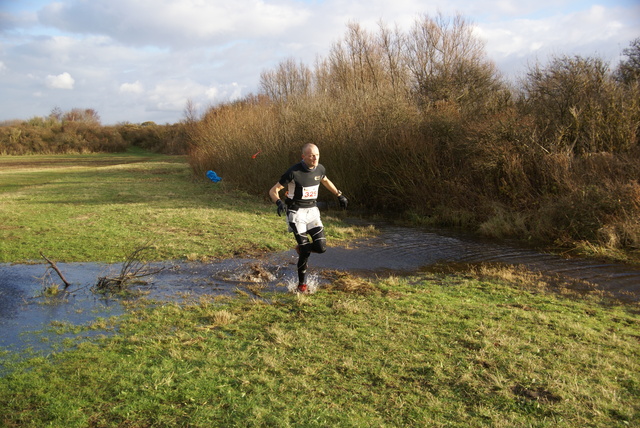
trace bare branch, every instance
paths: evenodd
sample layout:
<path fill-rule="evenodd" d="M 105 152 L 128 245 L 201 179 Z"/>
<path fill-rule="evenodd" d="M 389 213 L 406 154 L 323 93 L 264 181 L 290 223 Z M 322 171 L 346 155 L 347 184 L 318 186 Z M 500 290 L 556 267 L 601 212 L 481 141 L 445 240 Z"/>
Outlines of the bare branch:
<path fill-rule="evenodd" d="M 60 270 L 57 266 L 56 263 L 51 260 L 44 255 L 42 251 L 40 251 L 40 254 L 46 261 L 50 266 L 58 275 L 65 285 L 65 289 L 71 285 L 66 279 Z"/>
<path fill-rule="evenodd" d="M 118 275 L 114 277 L 99 277 L 96 287 L 100 290 L 112 290 L 110 289 L 122 290 L 131 281 L 144 277 L 156 274 L 164 270 L 164 267 L 157 269 L 150 269 L 147 263 L 142 261 L 141 259 L 144 252 L 152 247 L 148 246 L 144 246 L 138 248 L 128 255 Z"/>

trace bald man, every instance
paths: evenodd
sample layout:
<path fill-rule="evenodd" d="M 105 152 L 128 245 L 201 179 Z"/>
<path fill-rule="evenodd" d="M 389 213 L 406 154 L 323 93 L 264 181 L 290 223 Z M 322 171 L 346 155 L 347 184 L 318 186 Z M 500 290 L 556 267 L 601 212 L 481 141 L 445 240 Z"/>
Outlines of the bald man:
<path fill-rule="evenodd" d="M 269 195 L 271 199 L 277 206 L 277 213 L 280 217 L 285 212 L 290 232 L 293 232 L 297 243 L 296 250 L 299 255 L 297 266 L 298 280 L 297 292 L 302 293 L 308 293 L 306 277 L 309 257 L 311 253 L 324 253 L 326 249 L 326 240 L 319 210 L 316 203 L 318 195 L 319 185 L 323 184 L 331 193 L 338 197 L 339 203 L 342 208 L 346 209 L 348 200 L 325 175 L 325 167 L 319 163 L 320 152 L 316 145 L 309 143 L 302 147 L 302 160 L 288 169 L 270 190 Z M 280 199 L 279 192 L 286 187 L 285 203 Z"/>

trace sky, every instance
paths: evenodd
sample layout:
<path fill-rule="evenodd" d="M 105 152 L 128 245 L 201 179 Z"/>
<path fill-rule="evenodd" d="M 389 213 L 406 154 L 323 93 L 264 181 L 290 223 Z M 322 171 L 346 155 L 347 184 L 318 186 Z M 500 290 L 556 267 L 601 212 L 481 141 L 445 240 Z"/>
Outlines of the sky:
<path fill-rule="evenodd" d="M 568 55 L 601 58 L 614 68 L 623 57 L 622 52 L 640 33 L 640 0 L 219 0 L 0 0 L 0 121 L 48 116 L 53 109 L 94 108 L 105 125 L 152 121 L 159 124 L 175 123 L 185 119 L 185 107 L 189 101 L 200 114 L 210 107 L 258 93 L 261 72 L 274 69 L 282 61 L 293 59 L 312 67 L 318 57 L 325 58 L 331 47 L 345 36 L 348 23 L 356 23 L 376 33 L 379 23 L 406 31 L 424 15 L 451 17 L 460 14 L 473 25 L 475 33 L 485 44 L 487 58 L 493 61 L 506 79 L 517 80 L 535 63 L 545 64 L 553 57 Z"/>

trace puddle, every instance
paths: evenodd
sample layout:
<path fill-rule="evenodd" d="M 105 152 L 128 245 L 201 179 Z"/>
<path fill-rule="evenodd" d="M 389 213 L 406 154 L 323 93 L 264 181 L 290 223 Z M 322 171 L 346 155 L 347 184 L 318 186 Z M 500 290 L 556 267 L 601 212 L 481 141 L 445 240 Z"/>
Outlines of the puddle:
<path fill-rule="evenodd" d="M 374 238 L 361 241 L 346 248 L 330 248 L 324 255 L 311 255 L 310 266 L 318 268 L 330 268 L 355 272 L 363 274 L 383 271 L 403 273 L 429 270 L 435 266 L 458 265 L 488 263 L 525 266 L 532 271 L 552 276 L 589 282 L 595 287 L 617 297 L 636 301 L 640 300 L 640 268 L 619 263 L 609 263 L 577 258 L 570 259 L 524 247 L 517 243 L 482 239 L 463 234 L 456 234 L 450 231 L 432 231 L 390 226 L 382 229 L 383 233 Z"/>
<path fill-rule="evenodd" d="M 95 275 L 105 268 L 104 264 L 78 263 L 73 266 L 73 289 L 78 289 L 70 294 L 48 298 L 38 297 L 43 293 L 44 283 L 43 278 L 47 269 L 44 264 L 20 265 L 0 264 L 0 328 L 2 332 L 0 339 L 0 347 L 7 349 L 18 349 L 32 348 L 36 350 L 48 348 L 54 345 L 48 341 L 53 337 L 61 340 L 69 336 L 60 336 L 29 334 L 31 332 L 49 328 L 53 324 L 67 323 L 75 325 L 85 324 L 98 318 L 121 314 L 124 310 L 117 301 L 106 299 L 99 295 L 92 293 L 88 286 L 91 282 L 96 283 Z"/>
<path fill-rule="evenodd" d="M 53 283 L 62 286 L 62 281 L 44 264 L 0 264 L 0 348 L 13 351 L 30 348 L 37 351 L 50 349 L 69 335 L 59 335 L 45 331 L 53 325 L 67 324 L 78 325 L 87 324 L 99 318 L 122 314 L 124 310 L 120 298 L 93 292 L 99 277 L 117 277 L 121 269 L 122 264 L 76 263 L 56 263 L 70 285 L 65 291 L 46 298 L 43 294 L 44 289 Z M 244 259 L 234 259 L 214 263 L 166 262 L 148 264 L 150 270 L 159 272 L 141 279 L 140 283 L 131 285 L 130 289 L 149 299 L 164 301 L 180 301 L 196 298 L 201 294 L 232 295 L 239 290 L 251 293 L 251 286 L 259 284 L 261 288 L 274 290 L 276 284 L 284 275 L 279 266 L 266 266 L 254 260 Z"/>
<path fill-rule="evenodd" d="M 640 300 L 640 268 L 613 263 L 602 263 L 580 259 L 568 259 L 503 242 L 488 241 L 444 231 L 428 231 L 401 227 L 381 226 L 381 235 L 351 243 L 345 248 L 331 246 L 330 236 L 328 251 L 323 254 L 312 254 L 310 261 L 310 272 L 316 280 L 323 270 L 341 270 L 363 275 L 402 274 L 428 270 L 433 267 L 454 264 L 495 263 L 525 266 L 533 271 L 565 278 L 587 281 L 604 291 L 636 301 Z M 31 347 L 36 350 L 47 349 L 63 338 L 51 333 L 32 334 L 28 332 L 47 330 L 53 323 L 87 324 L 99 317 L 107 317 L 123 313 L 124 309 L 117 298 L 107 298 L 91 291 L 100 276 L 116 276 L 122 266 L 94 263 L 57 263 L 60 269 L 71 284 L 72 293 L 57 301 L 41 297 L 47 264 L 24 265 L 0 264 L 0 349 L 19 350 Z M 261 260 L 237 259 L 209 263 L 189 262 L 166 262 L 150 264 L 149 268 L 162 271 L 145 278 L 145 284 L 133 286 L 152 299 L 178 301 L 203 294 L 235 294 L 239 289 L 250 294 L 258 287 L 285 292 L 296 282 L 295 265 L 297 258 L 295 251 L 265 255 Z M 50 274 L 54 282 L 61 283 L 54 272 Z"/>

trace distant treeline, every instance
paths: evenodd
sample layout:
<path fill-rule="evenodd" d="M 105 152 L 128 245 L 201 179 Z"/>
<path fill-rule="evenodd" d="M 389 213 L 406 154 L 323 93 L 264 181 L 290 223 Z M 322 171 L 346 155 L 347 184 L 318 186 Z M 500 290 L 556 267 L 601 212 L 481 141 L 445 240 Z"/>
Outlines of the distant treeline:
<path fill-rule="evenodd" d="M 300 159 L 301 146 L 309 141 L 318 145 L 329 176 L 349 198 L 353 207 L 371 212 L 409 216 L 426 224 L 470 228 L 495 237 L 510 237 L 565 246 L 580 244 L 632 251 L 640 250 L 640 37 L 623 51 L 625 58 L 614 71 L 598 57 L 555 56 L 545 64 L 533 64 L 517 83 L 506 81 L 486 55 L 483 43 L 475 36 L 472 26 L 462 17 L 420 17 L 407 32 L 380 23 L 378 31 L 368 31 L 356 23 L 349 24 L 343 39 L 333 44 L 326 58 L 318 58 L 313 67 L 290 59 L 261 74 L 261 91 L 236 102 L 211 107 L 199 116 L 189 103 L 185 120 L 176 125 L 128 124 L 102 128 L 92 110 L 54 113 L 48 118 L 0 126 L 0 154 L 78 151 L 118 151 L 132 145 L 167 153 L 187 153 L 194 173 L 201 178 L 211 168 L 227 181 L 251 193 L 264 195 L 290 164 Z"/>
<path fill-rule="evenodd" d="M 27 121 L 16 120 L 0 123 L 0 155 L 19 155 L 39 153 L 53 154 L 103 152 L 121 152 L 132 146 L 167 154 L 186 154 L 188 144 L 183 124 L 167 125 L 158 125 L 152 122 L 137 124 L 126 123 L 113 126 L 102 126 L 97 112 L 93 109 L 84 109 L 76 108 L 65 112 L 56 107 L 48 117 L 35 117 Z"/>

